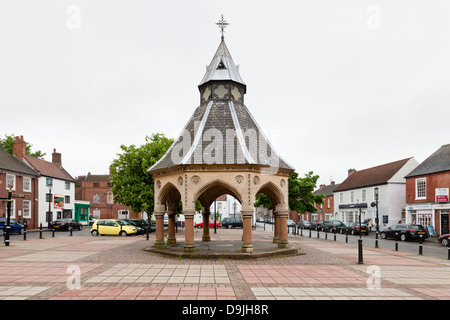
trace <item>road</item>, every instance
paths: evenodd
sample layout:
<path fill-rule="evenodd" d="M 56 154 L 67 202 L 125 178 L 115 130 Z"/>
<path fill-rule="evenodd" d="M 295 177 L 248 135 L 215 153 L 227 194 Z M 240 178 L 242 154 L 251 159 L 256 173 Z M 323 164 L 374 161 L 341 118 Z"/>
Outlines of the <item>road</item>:
<path fill-rule="evenodd" d="M 436 238 L 425 240 L 422 245 L 422 254 L 424 255 L 447 259 L 449 254 L 450 247 L 444 247 L 437 242 Z M 398 241 L 397 244 L 399 252 L 415 253 L 419 254 L 419 241 Z M 363 247 L 368 247 L 375 248 L 376 236 L 375 232 L 373 230 L 370 235 L 364 236 L 366 235 L 361 236 Z M 382 239 L 378 236 L 378 246 L 379 248 L 395 250 L 396 245 L 396 241 L 391 239 Z M 339 234 L 336 234 L 336 241 L 352 243 L 358 243 L 359 235 L 351 235 Z M 334 234 L 330 233 L 311 231 L 311 237 L 317 238 L 318 232 L 320 239 L 326 239 L 329 241 L 334 241 Z M 265 224 L 265 230 L 268 232 L 272 232 L 273 228 L 273 224 Z M 303 237 L 309 237 L 310 233 L 309 229 L 303 229 Z M 264 229 L 264 224 L 258 222 L 257 225 L 258 230 Z M 289 235 L 292 236 L 292 228 L 289 228 Z M 299 229 L 299 236 L 301 236 L 301 232 Z"/>
<path fill-rule="evenodd" d="M 447 259 L 449 256 L 450 248 L 441 246 L 435 238 L 424 241 L 422 247 L 422 254 L 424 255 Z M 419 250 L 420 244 L 416 241 L 398 241 L 397 244 L 399 252 L 415 253 L 419 254 Z M 43 228 L 42 235 L 43 238 L 58 237 L 67 237 L 71 236 L 69 231 L 55 231 L 54 234 L 46 228 Z M 358 242 L 359 235 L 354 235 L 336 234 L 336 241 L 352 243 L 354 244 Z M 396 240 L 386 239 L 382 240 L 379 236 L 378 243 L 379 248 L 395 250 L 396 244 Z M 375 232 L 372 232 L 370 235 L 361 237 L 363 241 L 363 247 L 375 248 Z M 311 236 L 311 237 L 323 239 L 329 241 L 334 241 L 334 234 L 330 233 L 311 231 Z M 273 224 L 258 223 L 256 224 L 257 230 L 264 230 L 269 233 L 273 233 Z M 85 236 L 90 234 L 90 227 L 85 226 L 81 231 L 77 230 L 72 230 L 72 236 L 82 235 Z M 27 232 L 26 239 L 37 239 L 41 236 L 39 230 L 32 230 Z M 10 237 L 10 241 L 23 241 L 25 235 L 12 234 Z M 309 237 L 310 233 L 309 229 L 303 229 L 303 237 Z M 292 236 L 292 228 L 289 228 L 289 236 Z M 301 237 L 301 232 L 299 229 L 299 234 L 294 236 Z M 216 230 L 219 234 L 221 229 L 220 228 Z"/>

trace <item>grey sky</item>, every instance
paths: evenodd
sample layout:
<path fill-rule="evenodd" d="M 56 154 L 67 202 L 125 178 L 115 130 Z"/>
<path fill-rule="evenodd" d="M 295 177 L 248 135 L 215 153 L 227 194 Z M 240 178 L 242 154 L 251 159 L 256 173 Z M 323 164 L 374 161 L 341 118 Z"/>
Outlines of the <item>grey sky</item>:
<path fill-rule="evenodd" d="M 443 144 L 450 143 L 450 21 L 450 2 L 445 0 L 417 1 L 346 0 L 298 1 L 184 1 L 39 0 L 5 0 L 0 3 L 0 134 L 20 134 L 37 149 L 47 153 L 46 159 L 50 161 L 53 148 L 62 153 L 63 165 L 72 176 L 107 173 L 109 165 L 122 145 L 143 144 L 146 136 L 159 131 L 174 139 L 199 104 L 198 86 L 220 42 L 220 31 L 215 24 L 222 14 L 230 25 L 226 28 L 225 41 L 247 87 L 246 105 L 281 156 L 297 169 L 300 175 L 312 170 L 321 176 L 319 183 L 343 182 L 349 168 L 362 169 L 414 156 L 420 163 Z"/>

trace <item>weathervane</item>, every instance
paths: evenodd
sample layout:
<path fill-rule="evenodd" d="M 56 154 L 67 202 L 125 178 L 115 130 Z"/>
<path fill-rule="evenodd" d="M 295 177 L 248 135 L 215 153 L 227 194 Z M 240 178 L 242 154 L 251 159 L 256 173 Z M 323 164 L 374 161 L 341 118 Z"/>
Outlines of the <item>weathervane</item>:
<path fill-rule="evenodd" d="M 224 31 L 225 33 L 224 29 L 230 24 L 226 22 L 227 21 L 223 19 L 223 13 L 221 16 L 221 20 L 218 20 L 220 21 L 215 24 L 218 25 L 221 30 L 222 36 L 221 38 L 224 39 Z"/>

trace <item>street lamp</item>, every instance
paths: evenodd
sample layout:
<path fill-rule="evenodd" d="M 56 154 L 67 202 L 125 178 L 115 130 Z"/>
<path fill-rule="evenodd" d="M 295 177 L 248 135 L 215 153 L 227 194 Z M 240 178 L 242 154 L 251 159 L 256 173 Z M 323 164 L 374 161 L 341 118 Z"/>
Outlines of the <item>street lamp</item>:
<path fill-rule="evenodd" d="M 6 227 L 5 225 L 6 231 L 4 241 L 5 242 L 5 246 L 9 246 L 10 242 L 10 222 L 12 197 L 12 191 L 13 183 L 11 180 L 9 183 L 8 181 L 7 188 L 9 189 L 8 194 L 7 210 L 7 214 Z"/>
<path fill-rule="evenodd" d="M 51 178 L 47 178 L 47 185 L 49 188 L 49 193 L 46 194 L 46 199 L 49 204 L 47 215 L 48 228 L 50 228 L 50 224 L 52 219 L 52 213 L 51 209 L 52 197 L 52 192 L 53 182 Z"/>
<path fill-rule="evenodd" d="M 374 188 L 374 193 L 376 209 L 376 247 L 378 247 L 378 243 L 379 227 L 379 214 L 378 210 L 379 192 L 379 188 L 377 187 Z"/>

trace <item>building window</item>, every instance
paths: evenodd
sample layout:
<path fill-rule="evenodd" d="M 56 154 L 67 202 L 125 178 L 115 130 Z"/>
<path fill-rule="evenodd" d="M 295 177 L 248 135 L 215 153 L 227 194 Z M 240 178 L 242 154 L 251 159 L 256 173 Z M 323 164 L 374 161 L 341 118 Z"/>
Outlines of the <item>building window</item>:
<path fill-rule="evenodd" d="M 108 191 L 107 196 L 107 204 L 109 205 L 113 205 L 114 203 L 113 195 L 112 191 Z"/>
<path fill-rule="evenodd" d="M 23 218 L 31 218 L 31 201 L 29 200 L 23 200 Z"/>
<path fill-rule="evenodd" d="M 98 187 L 101 185 L 98 183 L 93 183 L 93 187 Z"/>
<path fill-rule="evenodd" d="M 129 215 L 129 211 L 127 210 L 118 210 L 118 219 L 127 219 L 129 218 L 128 213 Z"/>
<path fill-rule="evenodd" d="M 29 177 L 24 177 L 23 180 L 23 191 L 26 192 L 31 192 L 31 178 Z"/>
<path fill-rule="evenodd" d="M 350 194 L 350 203 L 353 203 L 354 201 L 354 191 L 351 191 Z"/>
<path fill-rule="evenodd" d="M 366 189 L 362 190 L 362 202 L 366 202 L 366 190 L 364 190 Z"/>
<path fill-rule="evenodd" d="M 11 190 L 15 190 L 16 188 L 16 179 L 15 175 L 10 174 L 6 174 L 6 187 L 8 190 L 10 185 L 11 186 Z"/>
<path fill-rule="evenodd" d="M 65 190 L 70 190 L 70 182 L 65 182 Z"/>
<path fill-rule="evenodd" d="M 329 198 L 327 198 L 327 208 L 329 209 L 331 206 L 331 199 Z"/>
<path fill-rule="evenodd" d="M 341 203 L 342 205 L 343 201 L 343 193 L 340 193 L 339 195 L 340 199 L 339 197 L 339 203 Z"/>
<path fill-rule="evenodd" d="M 100 204 L 100 196 L 97 194 L 96 193 L 93 197 L 93 204 Z"/>
<path fill-rule="evenodd" d="M 426 178 L 420 178 L 416 179 L 416 200 L 425 199 L 426 199 Z"/>
<path fill-rule="evenodd" d="M 11 206 L 10 217 L 13 218 L 15 217 L 15 199 L 11 199 Z M 5 218 L 6 216 L 8 211 L 7 210 L 8 203 L 9 202 L 5 201 Z"/>
<path fill-rule="evenodd" d="M 67 196 L 66 194 L 65 199 L 65 203 L 71 204 L 70 203 L 70 196 Z"/>

